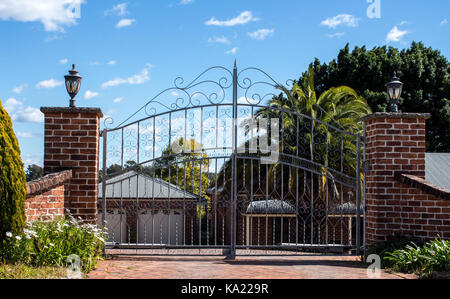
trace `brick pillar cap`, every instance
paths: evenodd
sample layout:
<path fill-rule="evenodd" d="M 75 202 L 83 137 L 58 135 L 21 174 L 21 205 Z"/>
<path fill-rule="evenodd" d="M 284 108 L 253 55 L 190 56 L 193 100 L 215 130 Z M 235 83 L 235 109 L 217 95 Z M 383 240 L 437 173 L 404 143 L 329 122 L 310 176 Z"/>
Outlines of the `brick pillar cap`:
<path fill-rule="evenodd" d="M 46 113 L 88 113 L 95 114 L 99 117 L 101 118 L 104 116 L 102 111 L 100 108 L 84 107 L 42 107 L 41 106 L 40 111 L 45 114 Z"/>
<path fill-rule="evenodd" d="M 361 118 L 364 121 L 376 118 L 412 118 L 427 119 L 431 118 L 431 114 L 429 113 L 392 113 L 382 112 L 378 112 L 376 113 L 370 114 Z"/>

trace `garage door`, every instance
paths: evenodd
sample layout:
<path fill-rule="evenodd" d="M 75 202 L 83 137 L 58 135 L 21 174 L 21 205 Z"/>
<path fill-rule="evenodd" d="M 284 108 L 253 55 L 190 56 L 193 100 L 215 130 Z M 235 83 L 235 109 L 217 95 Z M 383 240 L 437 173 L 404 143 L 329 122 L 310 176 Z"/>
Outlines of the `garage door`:
<path fill-rule="evenodd" d="M 107 243 L 125 243 L 127 234 L 126 225 L 126 217 L 124 211 L 122 214 L 122 226 L 121 223 L 121 214 L 119 209 L 115 209 L 113 210 L 108 210 L 106 214 L 106 226 L 108 234 L 107 239 Z M 98 222 L 101 226 L 102 220 L 102 211 L 99 211 L 98 218 Z"/>
<path fill-rule="evenodd" d="M 183 220 L 182 211 L 174 210 L 170 214 L 166 211 L 159 211 L 153 215 L 152 215 L 151 211 L 143 211 L 139 216 L 139 243 L 142 244 L 165 245 L 182 245 L 184 233 L 183 226 Z"/>

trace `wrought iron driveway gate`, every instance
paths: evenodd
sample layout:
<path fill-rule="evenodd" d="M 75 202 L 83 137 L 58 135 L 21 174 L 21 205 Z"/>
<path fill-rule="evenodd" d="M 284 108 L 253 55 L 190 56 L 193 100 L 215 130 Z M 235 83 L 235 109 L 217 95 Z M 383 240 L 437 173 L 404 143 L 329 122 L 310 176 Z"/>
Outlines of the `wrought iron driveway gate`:
<path fill-rule="evenodd" d="M 363 244 L 364 184 L 365 175 L 361 163 L 363 152 L 363 138 L 317 118 L 299 113 L 282 105 L 267 104 L 273 98 L 283 99 L 282 86 L 260 69 L 248 68 L 238 72 L 236 65 L 232 71 L 222 67 L 210 67 L 187 85 L 182 78 L 175 79 L 173 87 L 162 91 L 124 122 L 112 129 L 113 119 L 107 118 L 102 133 L 102 162 L 99 189 L 99 222 L 108 229 L 108 247 L 158 249 L 212 249 L 221 250 L 232 257 L 237 254 L 269 252 L 295 252 L 305 250 L 354 250 L 359 255 Z"/>

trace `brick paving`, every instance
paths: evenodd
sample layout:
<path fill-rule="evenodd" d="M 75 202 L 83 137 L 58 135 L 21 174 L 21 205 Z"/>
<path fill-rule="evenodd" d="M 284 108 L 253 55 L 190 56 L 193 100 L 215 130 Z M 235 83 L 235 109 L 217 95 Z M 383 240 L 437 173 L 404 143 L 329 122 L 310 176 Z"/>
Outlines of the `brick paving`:
<path fill-rule="evenodd" d="M 99 263 L 98 268 L 88 275 L 88 279 L 367 279 L 366 267 L 359 262 L 357 257 L 351 256 L 331 256 L 302 254 L 295 256 L 241 256 L 233 261 L 226 261 L 223 256 L 199 256 L 195 255 L 173 256 L 161 256 L 116 255 L 109 259 Z M 382 272 L 380 279 L 395 279 L 416 278 L 412 275 L 393 274 Z"/>

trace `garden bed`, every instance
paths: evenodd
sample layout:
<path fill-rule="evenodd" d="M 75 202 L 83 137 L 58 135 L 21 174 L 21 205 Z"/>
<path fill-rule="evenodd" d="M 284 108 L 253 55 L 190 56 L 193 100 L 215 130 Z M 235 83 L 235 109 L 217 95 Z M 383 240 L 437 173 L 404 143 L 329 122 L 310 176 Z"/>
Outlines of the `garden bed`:
<path fill-rule="evenodd" d="M 6 233 L 6 238 L 0 241 L 0 278 L 81 278 L 87 273 L 95 268 L 99 260 L 102 259 L 105 241 L 104 237 L 105 233 L 92 224 L 84 224 L 78 221 L 69 215 L 64 219 L 48 222 L 44 222 L 38 221 L 28 224 L 22 233 L 15 235 L 9 232 Z"/>

